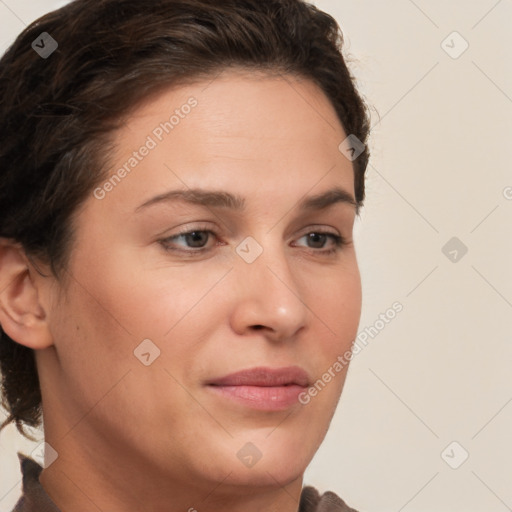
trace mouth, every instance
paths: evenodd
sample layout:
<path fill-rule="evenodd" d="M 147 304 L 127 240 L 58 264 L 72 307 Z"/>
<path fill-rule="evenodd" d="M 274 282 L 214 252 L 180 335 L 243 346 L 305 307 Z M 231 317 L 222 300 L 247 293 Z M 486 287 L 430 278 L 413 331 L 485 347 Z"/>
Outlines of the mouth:
<path fill-rule="evenodd" d="M 298 395 L 308 387 L 310 380 L 307 373 L 301 368 L 294 366 L 284 368 L 274 369 L 266 367 L 259 367 L 241 371 L 207 382 L 207 386 L 216 396 L 233 401 L 243 406 L 259 410 L 275 411 L 289 408 L 298 402 Z"/>

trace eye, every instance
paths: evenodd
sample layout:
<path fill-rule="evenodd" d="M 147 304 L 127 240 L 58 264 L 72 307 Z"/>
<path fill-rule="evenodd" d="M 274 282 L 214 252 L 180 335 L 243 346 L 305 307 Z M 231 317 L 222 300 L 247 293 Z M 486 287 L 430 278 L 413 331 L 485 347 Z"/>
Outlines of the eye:
<path fill-rule="evenodd" d="M 310 242 L 314 245 L 308 248 L 319 249 L 323 249 L 326 241 L 329 239 L 333 242 L 330 248 L 318 251 L 314 251 L 326 254 L 328 254 L 336 252 L 340 250 L 342 246 L 347 245 L 346 240 L 341 236 L 334 233 L 329 232 L 320 230 L 315 230 L 304 235 L 298 239 L 306 238 L 308 243 Z"/>
<path fill-rule="evenodd" d="M 163 239 L 158 241 L 167 252 L 179 252 L 191 256 L 203 253 L 212 249 L 207 247 L 207 243 L 212 235 L 218 240 L 219 238 L 216 232 L 209 229 L 204 229 L 199 228 L 191 230 L 185 231 Z M 314 230 L 300 237 L 298 240 L 305 239 L 309 249 L 312 249 L 314 253 L 329 254 L 340 251 L 343 246 L 349 244 L 343 237 L 337 234 L 321 230 Z M 185 242 L 185 248 L 180 248 L 176 241 L 181 241 Z M 331 240 L 331 248 L 324 249 L 325 245 L 328 240 Z"/>
<path fill-rule="evenodd" d="M 205 250 L 205 246 L 210 237 L 209 235 L 216 235 L 216 233 L 210 230 L 194 229 L 195 230 L 186 231 L 161 240 L 160 242 L 165 249 L 171 251 L 196 252 L 202 252 Z M 185 246 L 196 250 L 194 251 L 189 251 L 172 247 L 172 244 L 181 239 L 189 245 Z"/>

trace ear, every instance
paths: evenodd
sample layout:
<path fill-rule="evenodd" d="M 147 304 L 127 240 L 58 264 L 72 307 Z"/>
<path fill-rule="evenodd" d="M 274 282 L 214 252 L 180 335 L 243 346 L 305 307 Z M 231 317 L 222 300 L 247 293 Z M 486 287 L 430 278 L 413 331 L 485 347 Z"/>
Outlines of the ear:
<path fill-rule="evenodd" d="M 46 348 L 54 343 L 48 326 L 46 313 L 39 302 L 40 292 L 37 287 L 43 281 L 34 279 L 34 268 L 30 263 L 21 245 L 17 242 L 0 237 L 0 324 L 4 332 L 13 340 L 25 346 L 36 350 Z"/>

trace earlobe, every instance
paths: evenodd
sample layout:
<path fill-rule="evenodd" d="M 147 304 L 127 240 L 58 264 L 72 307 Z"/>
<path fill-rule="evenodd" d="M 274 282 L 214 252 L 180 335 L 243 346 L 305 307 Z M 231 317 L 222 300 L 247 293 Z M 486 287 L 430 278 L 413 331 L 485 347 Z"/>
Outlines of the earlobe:
<path fill-rule="evenodd" d="M 0 324 L 4 332 L 13 340 L 23 345 L 36 350 L 45 348 L 53 344 L 53 342 L 47 321 L 47 315 L 39 300 L 39 291 L 31 273 L 30 264 L 23 249 L 19 243 L 0 237 Z"/>

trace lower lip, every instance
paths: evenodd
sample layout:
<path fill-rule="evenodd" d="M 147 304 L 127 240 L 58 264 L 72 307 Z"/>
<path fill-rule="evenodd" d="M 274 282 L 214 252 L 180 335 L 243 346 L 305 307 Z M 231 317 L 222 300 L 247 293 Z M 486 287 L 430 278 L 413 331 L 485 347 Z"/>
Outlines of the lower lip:
<path fill-rule="evenodd" d="M 228 398 L 249 407 L 260 410 L 280 410 L 288 408 L 299 402 L 297 396 L 307 388 L 297 385 L 280 386 L 274 387 L 252 386 L 225 386 L 209 385 L 208 387 L 221 396 Z"/>

